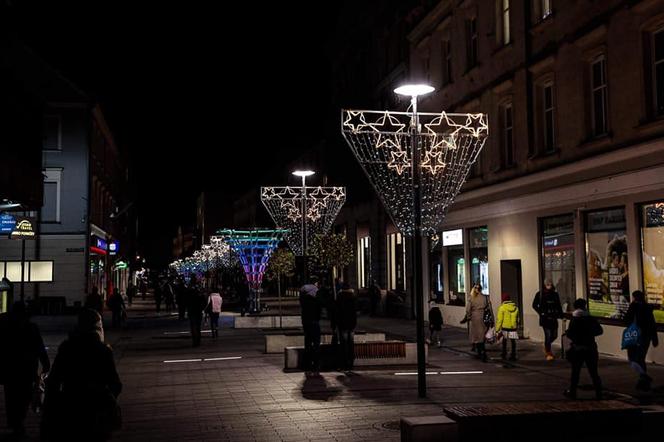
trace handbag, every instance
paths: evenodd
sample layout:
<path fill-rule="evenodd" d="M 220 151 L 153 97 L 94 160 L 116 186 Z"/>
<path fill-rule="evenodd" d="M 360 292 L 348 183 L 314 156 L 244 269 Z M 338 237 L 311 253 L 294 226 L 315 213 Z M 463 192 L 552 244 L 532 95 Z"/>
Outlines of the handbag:
<path fill-rule="evenodd" d="M 497 339 L 494 327 L 490 327 L 485 334 L 485 341 L 490 344 L 495 344 L 497 341 Z"/>
<path fill-rule="evenodd" d="M 635 321 L 623 331 L 621 345 L 622 350 L 639 346 L 642 334 L 640 329 Z"/>

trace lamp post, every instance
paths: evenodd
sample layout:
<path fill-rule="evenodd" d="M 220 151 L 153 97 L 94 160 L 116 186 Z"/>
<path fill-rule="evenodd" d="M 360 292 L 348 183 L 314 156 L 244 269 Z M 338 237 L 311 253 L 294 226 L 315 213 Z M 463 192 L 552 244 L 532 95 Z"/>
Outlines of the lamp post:
<path fill-rule="evenodd" d="M 460 190 L 472 165 L 476 160 L 489 132 L 486 114 L 454 113 L 419 113 L 417 107 L 417 97 L 430 93 L 435 89 L 427 85 L 417 84 L 398 87 L 394 92 L 411 98 L 411 111 L 403 112 L 356 110 L 342 110 L 342 133 L 397 228 L 403 235 L 412 237 L 413 280 L 412 288 L 416 306 L 418 369 L 418 396 L 426 397 L 426 358 L 424 338 L 424 295 L 422 273 L 423 248 L 422 243 L 425 236 L 432 236 L 441 228 L 448 208 Z"/>
<path fill-rule="evenodd" d="M 310 170 L 297 170 L 291 173 L 295 176 L 301 177 L 302 183 L 301 219 L 302 227 L 301 237 L 303 261 L 303 284 L 307 283 L 308 276 L 307 261 L 307 245 L 306 222 L 307 207 L 306 206 L 306 178 L 315 174 L 315 172 Z"/>
<path fill-rule="evenodd" d="M 422 277 L 423 270 L 422 261 L 422 228 L 421 205 L 421 168 L 420 147 L 418 143 L 419 125 L 417 110 L 417 97 L 432 92 L 434 87 L 423 85 L 401 86 L 393 91 L 398 94 L 411 97 L 412 115 L 409 129 L 412 157 L 413 195 L 414 228 L 412 254 L 414 269 L 412 279 L 412 286 L 416 308 L 416 327 L 418 386 L 418 395 L 426 398 L 426 367 L 424 333 L 424 295 Z"/>

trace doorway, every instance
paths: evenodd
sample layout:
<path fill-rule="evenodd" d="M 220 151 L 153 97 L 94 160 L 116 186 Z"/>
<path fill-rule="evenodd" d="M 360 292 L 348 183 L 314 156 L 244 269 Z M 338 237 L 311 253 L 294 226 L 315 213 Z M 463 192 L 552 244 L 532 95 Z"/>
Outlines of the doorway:
<path fill-rule="evenodd" d="M 501 260 L 500 263 L 501 285 L 501 293 L 507 293 L 512 301 L 513 301 L 517 304 L 519 311 L 519 326 L 518 330 L 519 336 L 523 336 L 523 307 L 522 284 L 522 275 L 521 260 Z"/>

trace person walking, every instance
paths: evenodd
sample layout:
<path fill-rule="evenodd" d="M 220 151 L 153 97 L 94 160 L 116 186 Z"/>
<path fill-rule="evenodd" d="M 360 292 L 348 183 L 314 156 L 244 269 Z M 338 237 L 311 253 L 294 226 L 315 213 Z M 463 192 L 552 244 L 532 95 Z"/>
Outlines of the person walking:
<path fill-rule="evenodd" d="M 318 373 L 320 367 L 319 354 L 321 334 L 320 328 L 321 304 L 317 296 L 318 288 L 318 282 L 316 277 L 311 277 L 309 282 L 301 287 L 299 298 L 301 309 L 301 318 L 304 335 L 304 368 L 306 372 L 311 372 Z"/>
<path fill-rule="evenodd" d="M 79 314 L 76 328 L 59 347 L 51 372 L 46 381 L 46 391 L 41 429 L 43 438 L 60 441 L 78 440 L 95 441 L 106 441 L 113 431 L 121 427 L 121 419 L 117 398 L 123 387 L 116 369 L 112 350 L 100 340 L 98 331 L 101 318 L 98 313 L 90 309 L 85 309 Z"/>
<path fill-rule="evenodd" d="M 107 302 L 108 306 L 112 313 L 112 327 L 116 328 L 121 326 L 122 322 L 123 314 L 125 310 L 125 305 L 124 300 L 121 295 L 118 289 L 115 288 L 112 295 Z"/>
<path fill-rule="evenodd" d="M 430 342 L 432 344 L 435 342 L 438 347 L 441 348 L 441 334 L 443 322 L 443 318 L 442 313 L 440 309 L 435 302 L 431 302 L 428 316 L 429 318 Z"/>
<path fill-rule="evenodd" d="M 187 312 L 190 322 L 190 328 L 192 339 L 192 344 L 194 348 L 200 346 L 201 338 L 201 329 L 203 317 L 203 310 L 205 306 L 205 301 L 199 288 L 197 279 L 195 275 L 192 275 L 186 296 L 187 308 Z"/>
<path fill-rule="evenodd" d="M 488 328 L 484 321 L 485 311 L 489 306 L 488 297 L 482 294 L 482 288 L 480 284 L 476 282 L 471 291 L 470 298 L 467 303 L 466 308 L 466 315 L 462 323 L 470 322 L 470 339 L 476 351 L 479 358 L 485 363 L 488 359 L 485 344 L 485 338 Z"/>
<path fill-rule="evenodd" d="M 175 289 L 175 295 L 178 311 L 178 318 L 181 322 L 186 319 L 186 288 L 182 279 L 178 278 L 176 282 Z"/>
<path fill-rule="evenodd" d="M 545 356 L 547 361 L 552 361 L 554 358 L 551 348 L 553 342 L 558 338 L 558 320 L 563 317 L 562 308 L 559 295 L 556 291 L 551 280 L 547 278 L 544 282 L 544 286 L 542 291 L 536 293 L 532 306 L 539 316 L 539 323 L 544 332 L 544 346 Z"/>
<path fill-rule="evenodd" d="M 99 315 L 103 317 L 103 301 L 102 297 L 99 293 L 98 287 L 94 286 L 91 292 L 87 295 L 84 303 L 84 307 L 96 311 Z"/>
<path fill-rule="evenodd" d="M 344 283 L 341 292 L 337 293 L 336 308 L 337 313 L 336 317 L 339 340 L 340 367 L 347 372 L 352 371 L 354 367 L 354 331 L 357 325 L 357 298 L 354 291 L 349 284 Z"/>
<path fill-rule="evenodd" d="M 585 363 L 592 380 L 597 400 L 602 399 L 602 387 L 601 380 L 598 373 L 598 362 L 599 356 L 595 337 L 602 334 L 603 330 L 596 318 L 590 316 L 587 310 L 587 303 L 585 299 L 576 299 L 574 303 L 574 311 L 568 328 L 565 335 L 571 342 L 570 348 L 567 352 L 567 357 L 572 366 L 570 388 L 564 392 L 564 395 L 571 399 L 576 399 L 577 387 L 579 382 L 580 372 L 583 365 Z"/>
<path fill-rule="evenodd" d="M 47 374 L 50 368 L 50 363 L 38 326 L 30 321 L 25 304 L 21 301 L 16 301 L 8 312 L 0 315 L 0 383 L 4 384 L 4 388 L 7 423 L 12 432 L 11 437 L 17 440 L 26 437 L 24 423 L 32 396 L 35 382 L 39 379 L 39 363 L 42 368 L 42 374 Z"/>
<path fill-rule="evenodd" d="M 161 306 L 163 298 L 163 286 L 159 280 L 156 280 L 154 284 L 154 299 L 155 303 L 156 313 L 159 314 L 161 310 Z"/>
<path fill-rule="evenodd" d="M 133 299 L 136 295 L 136 287 L 131 281 L 128 285 L 126 292 L 127 295 L 128 305 L 131 306 L 133 302 Z"/>
<path fill-rule="evenodd" d="M 209 316 L 211 333 L 213 338 L 218 338 L 218 323 L 221 312 L 222 304 L 223 300 L 218 288 L 215 287 L 210 294 L 207 305 L 205 309 L 206 312 Z"/>
<path fill-rule="evenodd" d="M 495 330 L 497 335 L 501 332 L 503 337 L 502 346 L 502 353 L 501 355 L 503 360 L 507 358 L 507 341 L 509 340 L 511 344 L 511 352 L 509 358 L 510 361 L 516 361 L 516 356 L 518 335 L 519 317 L 519 310 L 515 303 L 510 300 L 510 296 L 506 293 L 502 293 L 501 296 L 502 303 L 498 309 Z"/>
<path fill-rule="evenodd" d="M 627 348 L 630 365 L 638 374 L 639 378 L 636 387 L 638 390 L 647 391 L 651 388 L 652 379 L 647 373 L 646 357 L 651 343 L 655 348 L 659 344 L 653 306 L 647 303 L 643 292 L 638 290 L 632 293 L 632 300 L 626 313 L 624 319 L 625 326 L 630 326 L 633 322 L 638 327 L 639 332 L 638 344 Z"/>
<path fill-rule="evenodd" d="M 175 306 L 175 290 L 173 278 L 169 278 L 166 282 L 164 286 L 164 300 L 166 311 L 170 314 L 174 310 Z"/>

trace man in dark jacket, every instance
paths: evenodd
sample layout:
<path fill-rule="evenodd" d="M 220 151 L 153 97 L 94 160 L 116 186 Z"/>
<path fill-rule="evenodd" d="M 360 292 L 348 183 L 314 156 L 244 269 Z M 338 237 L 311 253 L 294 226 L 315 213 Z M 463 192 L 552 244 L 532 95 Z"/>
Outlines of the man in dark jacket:
<path fill-rule="evenodd" d="M 20 301 L 13 304 L 10 312 L 0 315 L 0 382 L 4 384 L 7 422 L 15 438 L 21 438 L 25 436 L 24 422 L 33 392 L 34 383 L 38 378 L 38 370 L 40 362 L 43 374 L 50 370 L 50 363 L 38 326 L 30 322 L 24 302 Z"/>
<path fill-rule="evenodd" d="M 336 302 L 337 310 L 337 325 L 339 337 L 341 368 L 346 371 L 353 370 L 354 362 L 354 333 L 357 323 L 357 299 L 354 292 L 346 282 L 340 293 L 338 293 Z"/>
<path fill-rule="evenodd" d="M 318 280 L 313 276 L 310 283 L 304 285 L 300 290 L 300 295 L 301 317 L 304 335 L 304 367 L 305 371 L 312 371 L 316 373 L 319 371 L 319 356 L 321 332 L 320 328 L 321 304 L 317 296 L 318 288 Z"/>
<path fill-rule="evenodd" d="M 627 348 L 628 352 L 628 359 L 632 367 L 639 375 L 639 379 L 636 388 L 640 390 L 646 391 L 650 390 L 652 379 L 647 373 L 647 368 L 645 360 L 651 342 L 655 348 L 658 346 L 658 340 L 657 329 L 652 306 L 646 302 L 645 296 L 643 292 L 637 290 L 632 293 L 632 301 L 624 318 L 625 325 L 628 326 L 635 322 L 640 331 L 639 344 L 635 346 Z"/>
<path fill-rule="evenodd" d="M 545 354 L 547 361 L 555 359 L 551 350 L 551 346 L 558 336 L 558 319 L 563 317 L 562 307 L 559 294 L 556 292 L 551 279 L 545 279 L 543 291 L 536 293 L 532 306 L 539 316 L 539 325 L 543 328 L 545 341 Z"/>
<path fill-rule="evenodd" d="M 565 395 L 572 399 L 576 399 L 576 394 L 581 368 L 584 363 L 585 363 L 592 380 L 595 390 L 597 399 L 602 399 L 602 389 L 601 380 L 598 374 L 598 352 L 595 337 L 602 334 L 603 330 L 597 319 L 590 316 L 587 310 L 587 302 L 583 299 L 577 299 L 574 303 L 575 310 L 568 329 L 566 333 L 567 337 L 572 343 L 567 356 L 572 365 L 571 382 L 570 389 L 565 391 Z"/>

